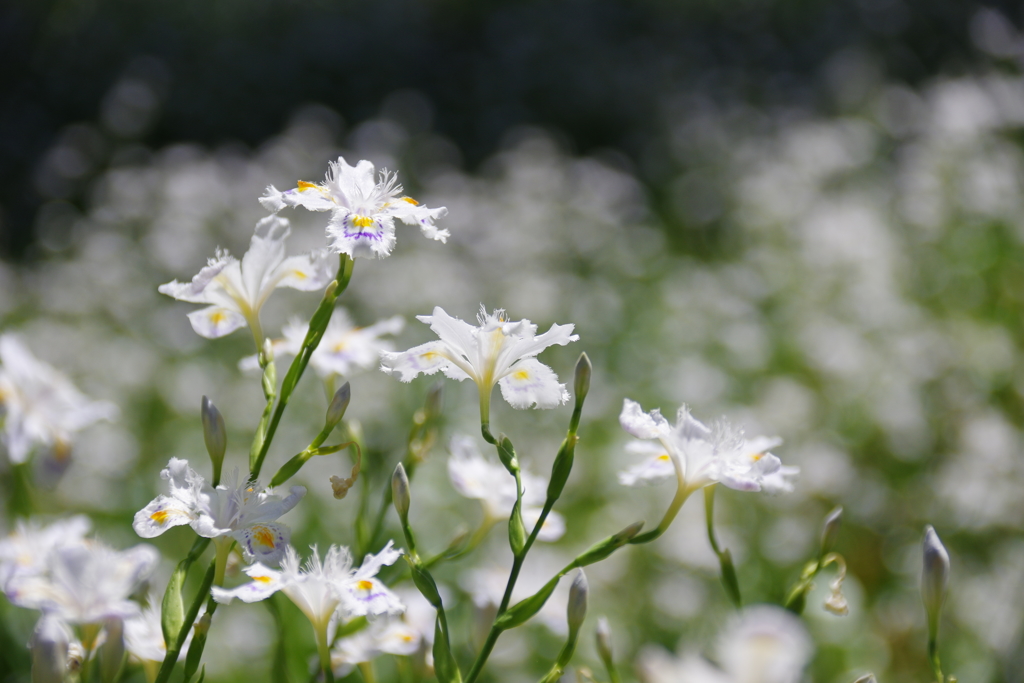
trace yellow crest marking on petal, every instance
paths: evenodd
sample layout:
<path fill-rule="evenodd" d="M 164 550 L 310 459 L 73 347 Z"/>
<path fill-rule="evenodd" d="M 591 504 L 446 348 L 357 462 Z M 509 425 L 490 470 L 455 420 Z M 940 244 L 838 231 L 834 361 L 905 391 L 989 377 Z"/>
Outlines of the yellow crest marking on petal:
<path fill-rule="evenodd" d="M 293 270 L 292 275 L 298 279 L 303 280 L 308 278 L 307 274 L 301 271 L 297 270 Z"/>
<path fill-rule="evenodd" d="M 367 216 L 357 215 L 353 215 L 351 218 L 353 224 L 357 227 L 363 228 L 370 227 L 374 223 L 373 219 Z"/>
<path fill-rule="evenodd" d="M 764 457 L 765 453 L 761 452 L 763 453 L 758 453 L 751 456 L 751 460 L 755 462 L 759 460 Z"/>
<path fill-rule="evenodd" d="M 406 633 L 401 635 L 401 639 L 405 642 L 411 642 L 414 640 L 414 636 L 410 634 Z"/>
<path fill-rule="evenodd" d="M 172 516 L 173 512 L 170 510 L 158 510 L 150 515 L 150 519 L 157 523 L 157 524 L 162 525 Z"/>
<path fill-rule="evenodd" d="M 663 454 L 659 456 L 658 455 L 657 460 L 660 461 L 666 462 L 670 460 L 670 456 L 667 454 Z"/>
<path fill-rule="evenodd" d="M 296 182 L 298 191 L 304 191 L 310 189 L 314 189 L 318 190 L 320 189 L 317 184 L 305 181 L 300 180 Z"/>
<path fill-rule="evenodd" d="M 437 358 L 440 354 L 434 351 L 428 351 L 420 355 L 420 359 L 421 358 L 429 362 L 431 362 Z"/>
<path fill-rule="evenodd" d="M 272 577 L 266 576 L 255 576 L 251 577 L 253 581 L 263 583 L 269 583 L 273 580 Z"/>
<path fill-rule="evenodd" d="M 518 380 L 527 380 L 530 378 L 530 374 L 528 370 L 523 369 L 514 373 L 513 377 Z"/>
<path fill-rule="evenodd" d="M 402 197 L 401 199 L 406 202 L 415 206 L 419 205 L 419 202 L 414 199 L 410 197 Z"/>
<path fill-rule="evenodd" d="M 212 324 L 217 325 L 225 321 L 227 317 L 223 311 L 213 311 L 209 316 L 209 319 Z"/>
<path fill-rule="evenodd" d="M 252 536 L 256 542 L 266 547 L 275 548 L 275 541 L 273 532 L 268 527 L 254 527 Z"/>
<path fill-rule="evenodd" d="M 370 591 L 373 587 L 373 582 L 366 580 L 361 580 L 357 582 L 357 587 L 361 590 L 366 591 Z"/>

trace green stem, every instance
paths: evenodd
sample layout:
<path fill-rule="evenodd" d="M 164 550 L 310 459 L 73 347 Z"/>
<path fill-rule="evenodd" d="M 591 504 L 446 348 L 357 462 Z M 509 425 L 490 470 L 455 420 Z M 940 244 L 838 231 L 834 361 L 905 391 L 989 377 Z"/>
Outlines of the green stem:
<path fill-rule="evenodd" d="M 199 590 L 184 618 L 182 627 L 173 643 L 168 643 L 167 652 L 156 679 L 156 683 L 166 683 L 171 675 L 186 638 L 197 618 L 199 610 L 206 596 L 210 594 L 210 590 L 214 580 L 216 559 L 209 567 Z"/>
<path fill-rule="evenodd" d="M 661 536 L 668 528 L 693 490 L 684 485 L 680 484 L 677 489 L 675 496 L 657 528 L 649 532 L 638 535 L 628 542 L 635 545 L 644 544 L 653 541 Z"/>
<path fill-rule="evenodd" d="M 327 633 L 328 623 L 325 619 L 322 623 L 315 625 L 317 647 L 319 659 L 324 678 L 325 683 L 334 683 L 334 678 Z"/>
<path fill-rule="evenodd" d="M 937 639 L 931 636 L 928 641 L 928 655 L 937 683 L 945 683 L 945 679 L 941 669 L 940 659 L 937 648 Z"/>
<path fill-rule="evenodd" d="M 282 383 L 278 402 L 251 470 L 251 479 L 257 478 L 269 448 L 292 393 L 303 373 L 320 341 L 333 313 L 335 302 L 348 285 L 352 276 L 354 262 L 351 257 L 341 253 L 338 273 L 336 277 L 336 285 L 326 293 L 310 322 L 309 329 L 299 352 L 294 358 Z"/>

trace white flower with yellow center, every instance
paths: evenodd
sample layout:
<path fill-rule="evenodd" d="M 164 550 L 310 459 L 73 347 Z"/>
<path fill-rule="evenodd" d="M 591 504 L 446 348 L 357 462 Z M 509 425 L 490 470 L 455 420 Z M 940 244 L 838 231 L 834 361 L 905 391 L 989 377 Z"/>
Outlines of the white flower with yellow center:
<path fill-rule="evenodd" d="M 490 461 L 481 454 L 472 438 L 465 436 L 454 436 L 450 443 L 451 456 L 448 461 L 448 475 L 453 486 L 460 495 L 480 501 L 484 512 L 483 528 L 488 528 L 496 522 L 509 517 L 517 498 L 516 481 L 500 463 Z M 522 514 L 529 532 L 538 521 L 546 496 L 546 482 L 541 478 L 522 470 L 521 479 L 523 485 Z M 565 521 L 560 515 L 552 510 L 538 534 L 539 541 L 556 542 L 565 532 Z"/>
<path fill-rule="evenodd" d="M 382 370 L 407 383 L 420 374 L 432 374 L 440 370 L 449 378 L 459 380 L 472 379 L 479 388 L 482 423 L 489 423 L 490 394 L 497 383 L 506 401 L 515 408 L 552 408 L 567 402 L 569 394 L 552 369 L 536 360 L 535 356 L 552 345 L 562 346 L 579 339 L 572 333 L 574 325 L 554 325 L 545 333 L 536 335 L 537 327 L 528 320 L 513 322 L 505 320 L 503 309 L 488 314 L 481 305 L 478 328 L 450 315 L 436 306 L 432 315 L 416 317 L 430 326 L 440 339 L 399 353 L 382 353 Z"/>
<path fill-rule="evenodd" d="M 652 485 L 675 478 L 681 491 L 690 492 L 718 482 L 730 488 L 745 491 L 766 490 L 770 491 L 787 490 L 787 478 L 798 472 L 797 468 L 784 468 L 778 458 L 768 451 L 782 442 L 778 437 L 759 437 L 749 440 L 724 422 L 717 423 L 710 428 L 693 418 L 686 406 L 680 408 L 675 425 L 670 425 L 657 409 L 644 413 L 638 403 L 625 399 L 619 422 L 624 430 L 641 441 L 627 445 L 627 451 L 646 456 L 645 461 L 619 474 L 620 483 L 630 486 Z"/>
<path fill-rule="evenodd" d="M 327 229 L 331 250 L 354 257 L 387 257 L 395 245 L 395 218 L 409 225 L 417 225 L 427 238 L 445 242 L 450 232 L 435 227 L 434 221 L 448 212 L 445 207 L 431 209 L 421 205 L 415 199 L 401 196 L 403 190 L 395 174 L 382 169 L 378 180 L 374 180 L 374 166 L 370 161 L 362 160 L 353 168 L 340 156 L 336 162 L 331 162 L 325 181 L 319 184 L 299 181 L 297 188 L 283 192 L 270 185 L 260 201 L 267 209 L 276 213 L 286 207 L 300 206 L 313 211 L 328 211 L 332 213 Z"/>
<path fill-rule="evenodd" d="M 420 632 L 400 619 L 379 618 L 372 621 L 366 627 L 351 635 L 338 638 L 331 651 L 331 664 L 335 677 L 341 678 L 349 674 L 356 665 L 372 661 L 383 654 L 402 655 L 411 655 L 418 651 L 421 641 Z"/>
<path fill-rule="evenodd" d="M 350 377 L 358 371 L 372 368 L 378 363 L 382 352 L 391 350 L 393 346 L 389 341 L 381 339 L 384 335 L 398 334 L 404 328 L 404 320 L 398 315 L 365 327 L 356 327 L 345 310 L 340 308 L 335 310 L 319 344 L 312 354 L 310 364 L 319 376 L 326 379 L 333 376 Z M 301 349 L 308 330 L 308 323 L 295 320 L 289 323 L 282 329 L 283 339 L 275 340 L 272 345 L 275 358 L 287 355 L 295 356 Z M 239 365 L 243 370 L 259 368 L 256 355 L 242 359 Z"/>
<path fill-rule="evenodd" d="M 286 525 L 273 521 L 297 505 L 307 490 L 301 486 L 291 487 L 289 496 L 282 498 L 267 490 L 260 490 L 258 483 L 243 481 L 236 469 L 228 483 L 212 487 L 185 460 L 172 458 L 160 475 L 170 483 L 170 495 L 160 495 L 134 516 L 133 527 L 141 537 L 150 538 L 158 536 L 171 527 L 188 524 L 201 536 L 207 538 L 227 537 L 238 541 L 247 557 L 266 563 L 276 564 L 281 561 L 290 538 L 290 530 Z"/>
<path fill-rule="evenodd" d="M 313 626 L 323 663 L 330 662 L 327 650 L 329 624 L 337 612 L 341 617 L 399 615 L 404 609 L 400 599 L 377 579 L 376 575 L 382 566 L 393 564 L 401 555 L 401 551 L 394 548 L 391 540 L 378 555 L 368 554 L 359 568 L 353 569 L 352 557 L 347 548 L 331 545 L 322 563 L 315 546 L 311 557 L 302 568 L 297 553 L 290 545 L 286 549 L 279 572 L 257 563 L 243 569 L 252 581 L 232 589 L 213 587 L 212 594 L 217 603 L 230 603 L 235 597 L 247 603 L 262 601 L 278 591 L 283 591 L 307 617 Z"/>
<path fill-rule="evenodd" d="M 257 225 L 248 250 L 239 261 L 221 249 L 190 282 L 183 283 L 176 280 L 160 286 L 158 291 L 178 300 L 209 305 L 188 315 L 194 330 L 203 337 L 216 338 L 226 335 L 247 324 L 251 329 L 258 348 L 262 347 L 263 333 L 259 318 L 260 310 L 275 289 L 282 286 L 310 292 L 322 289 L 334 278 L 334 260 L 324 250 L 305 255 L 286 257 L 284 242 L 290 232 L 288 221 L 273 214 L 261 220 Z"/>
<path fill-rule="evenodd" d="M 74 433 L 100 420 L 114 420 L 118 414 L 118 408 L 109 402 L 91 400 L 81 393 L 66 377 L 51 366 L 37 359 L 13 334 L 2 334 L 0 338 L 0 414 L 3 424 L 3 432 L 0 439 L 6 448 L 9 460 L 16 464 L 26 461 L 35 446 L 46 448 L 57 466 L 67 466 L 71 451 L 71 441 Z"/>

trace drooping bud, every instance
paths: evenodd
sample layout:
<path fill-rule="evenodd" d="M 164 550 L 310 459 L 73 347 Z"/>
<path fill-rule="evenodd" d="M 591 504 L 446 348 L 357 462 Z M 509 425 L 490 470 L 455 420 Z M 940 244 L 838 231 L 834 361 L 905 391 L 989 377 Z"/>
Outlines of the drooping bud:
<path fill-rule="evenodd" d="M 226 449 L 226 430 L 223 418 L 219 411 L 206 395 L 202 397 L 201 416 L 203 428 L 205 445 L 213 465 L 213 479 L 214 485 L 219 484 L 222 465 Z"/>
<path fill-rule="evenodd" d="M 403 524 L 407 523 L 408 514 L 411 501 L 409 481 L 405 469 L 400 462 L 394 472 L 392 479 L 392 495 L 395 509 L 399 517 Z"/>
<path fill-rule="evenodd" d="M 569 627 L 571 633 L 577 632 L 582 625 L 586 614 L 589 590 L 589 585 L 584 571 L 581 567 L 578 571 L 571 585 L 567 607 L 567 620 Z"/>
<path fill-rule="evenodd" d="M 574 383 L 574 389 L 575 399 L 577 403 L 582 403 L 589 391 L 592 372 L 592 364 L 584 351 L 580 356 L 575 368 Z"/>
<path fill-rule="evenodd" d="M 510 473 L 514 475 L 520 468 L 512 442 L 508 437 L 503 434 L 499 436 L 497 447 L 499 458 L 506 469 Z"/>
<path fill-rule="evenodd" d="M 934 639 L 937 633 L 939 617 L 948 585 L 949 577 L 950 561 L 948 553 L 931 525 L 926 525 L 923 546 L 923 566 L 921 587 L 923 601 L 928 617 L 930 638 Z"/>
<path fill-rule="evenodd" d="M 820 556 L 823 557 L 832 551 L 838 538 L 840 530 L 843 510 L 842 506 L 836 506 L 826 517 L 824 521 L 821 539 L 820 550 Z"/>
<path fill-rule="evenodd" d="M 125 653 L 124 634 L 124 624 L 120 618 L 111 618 L 106 620 L 104 625 L 105 637 L 103 644 L 99 647 L 101 680 L 105 683 L 114 683 L 117 679 L 123 663 Z"/>
<path fill-rule="evenodd" d="M 37 624 L 30 643 L 32 662 L 32 683 L 62 683 L 68 671 L 68 651 L 72 635 L 66 623 L 55 615 L 44 613 Z"/>
<path fill-rule="evenodd" d="M 350 383 L 346 381 L 335 393 L 327 410 L 324 431 L 327 432 L 334 428 L 342 419 L 349 405 L 351 398 L 351 390 Z"/>

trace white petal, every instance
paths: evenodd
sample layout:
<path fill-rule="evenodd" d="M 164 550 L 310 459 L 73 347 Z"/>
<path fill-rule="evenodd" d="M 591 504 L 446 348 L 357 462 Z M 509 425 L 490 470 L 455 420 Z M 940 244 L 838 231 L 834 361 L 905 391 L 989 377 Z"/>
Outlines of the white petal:
<path fill-rule="evenodd" d="M 381 357 L 381 370 L 390 375 L 398 377 L 402 382 L 409 382 L 420 374 L 430 375 L 454 365 L 445 356 L 446 349 L 442 342 L 434 341 L 412 348 L 404 352 L 382 352 Z"/>
<path fill-rule="evenodd" d="M 551 368 L 532 358 L 528 358 L 514 365 L 509 373 L 498 382 L 503 396 L 507 402 L 515 408 L 522 409 L 532 407 L 544 409 L 553 408 L 568 401 L 569 396 L 564 385 L 559 383 L 556 375 Z"/>
<path fill-rule="evenodd" d="M 187 314 L 195 332 L 203 337 L 211 339 L 222 337 L 246 325 L 247 321 L 241 314 L 234 310 L 219 306 L 210 306 Z"/>
<path fill-rule="evenodd" d="M 363 578 L 368 578 L 376 575 L 382 566 L 390 566 L 401 557 L 404 551 L 393 547 L 393 540 L 389 540 L 385 547 L 377 554 L 368 553 L 365 557 L 362 566 L 354 572 L 353 576 L 358 579 Z"/>
<path fill-rule="evenodd" d="M 336 257 L 325 250 L 319 250 L 311 254 L 294 256 L 285 259 L 278 268 L 279 280 L 277 287 L 287 287 L 303 291 L 316 291 L 322 289 L 334 279 L 337 261 Z"/>
<path fill-rule="evenodd" d="M 647 486 L 656 485 L 675 478 L 675 470 L 669 454 L 663 454 L 648 459 L 639 464 L 634 466 L 627 470 L 619 473 L 618 477 L 621 484 L 628 486 Z"/>
<path fill-rule="evenodd" d="M 337 253 L 344 253 L 354 258 L 382 258 L 389 255 L 396 241 L 394 223 L 390 216 L 379 214 L 372 216 L 362 216 L 343 210 L 336 210 L 333 214 L 326 233 L 330 239 L 330 248 Z"/>
<path fill-rule="evenodd" d="M 661 415 L 658 409 L 651 410 L 649 414 L 643 412 L 640 404 L 629 399 L 624 399 L 623 407 L 619 418 L 620 424 L 626 432 L 637 438 L 644 439 L 651 439 L 660 438 L 668 432 L 669 428 L 667 421 Z"/>
<path fill-rule="evenodd" d="M 257 224 L 248 250 L 241 259 L 240 270 L 246 301 L 252 309 L 257 310 L 276 285 L 275 276 L 285 257 L 285 240 L 290 233 L 290 223 L 285 219 L 274 214 L 260 220 Z"/>
<path fill-rule="evenodd" d="M 287 190 L 279 195 L 280 200 L 285 206 L 295 207 L 299 206 L 314 211 L 325 211 L 334 209 L 336 206 L 323 186 L 300 181 L 298 188 Z M 264 206 L 270 207 L 265 202 Z"/>
<path fill-rule="evenodd" d="M 182 283 L 176 280 L 158 287 L 158 291 L 163 294 L 168 295 L 178 300 L 194 303 L 213 303 L 206 290 L 210 284 L 225 268 L 236 260 L 225 252 L 218 252 L 217 257 L 213 259 L 188 283 Z"/>
<path fill-rule="evenodd" d="M 271 185 L 266 188 L 264 195 L 259 200 L 262 205 L 268 210 L 274 213 L 278 212 L 286 206 L 281 193 L 275 186 Z"/>
<path fill-rule="evenodd" d="M 177 526 L 189 524 L 194 520 L 194 515 L 190 507 L 176 498 L 160 495 L 134 516 L 133 527 L 137 534 L 144 538 L 152 538 L 160 535 L 168 529 Z"/>
<path fill-rule="evenodd" d="M 254 559 L 262 564 L 271 565 L 276 565 L 281 562 L 290 539 L 290 528 L 280 523 L 271 522 L 253 525 L 231 534 L 240 544 L 247 559 Z"/>
<path fill-rule="evenodd" d="M 405 609 L 403 604 L 396 594 L 395 594 L 376 578 L 366 578 L 353 581 L 347 584 L 343 597 L 346 609 L 350 614 L 360 616 L 374 616 L 386 614 L 394 615 L 401 614 Z"/>

